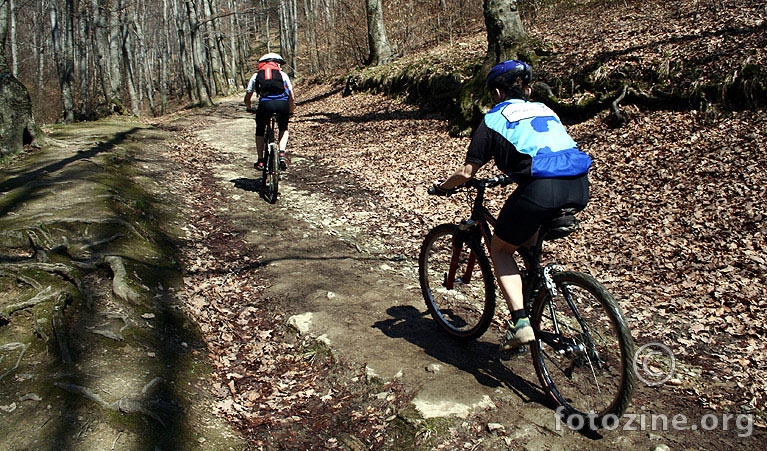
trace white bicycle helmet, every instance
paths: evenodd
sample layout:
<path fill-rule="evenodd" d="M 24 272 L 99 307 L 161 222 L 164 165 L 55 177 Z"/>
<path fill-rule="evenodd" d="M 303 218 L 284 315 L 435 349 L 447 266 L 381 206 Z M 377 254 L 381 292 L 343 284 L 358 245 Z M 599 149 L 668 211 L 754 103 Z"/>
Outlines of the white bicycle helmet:
<path fill-rule="evenodd" d="M 281 65 L 286 63 L 284 62 L 286 62 L 279 54 L 275 53 L 268 53 L 264 55 L 258 60 L 259 63 L 262 62 L 272 61 L 277 63 Z"/>

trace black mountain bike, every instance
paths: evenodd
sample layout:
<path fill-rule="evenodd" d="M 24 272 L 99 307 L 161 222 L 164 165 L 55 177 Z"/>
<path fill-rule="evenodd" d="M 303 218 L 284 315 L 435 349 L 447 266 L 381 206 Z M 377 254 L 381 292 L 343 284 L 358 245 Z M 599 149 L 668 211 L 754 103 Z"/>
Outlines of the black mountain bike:
<path fill-rule="evenodd" d="M 578 228 L 574 209 L 563 209 L 559 215 L 542 225 L 535 246 L 518 250 L 518 264 L 522 275 L 525 306 L 537 340 L 530 346 L 534 367 L 544 390 L 563 410 L 564 416 L 581 415 L 599 429 L 606 415 L 621 415 L 630 403 L 635 381 L 633 369 L 634 345 L 626 320 L 613 296 L 592 276 L 580 272 L 563 270 L 555 264 L 541 265 L 543 241 L 565 237 Z M 470 340 L 480 337 L 488 328 L 493 320 L 496 304 L 495 278 L 487 252 L 496 220 L 483 204 L 486 188 L 509 184 L 512 180 L 504 175 L 491 178 L 471 180 L 452 191 L 468 191 L 471 204 L 471 217 L 458 224 L 442 224 L 431 230 L 423 242 L 419 258 L 419 276 L 422 293 L 432 317 L 443 330 L 457 339 Z"/>
<path fill-rule="evenodd" d="M 264 164 L 262 172 L 262 192 L 266 200 L 272 204 L 276 203 L 278 195 L 279 181 L 281 177 L 281 170 L 278 153 L 279 147 L 275 139 L 275 135 L 277 128 L 277 116 L 273 114 L 270 118 L 265 133 L 264 158 Z"/>

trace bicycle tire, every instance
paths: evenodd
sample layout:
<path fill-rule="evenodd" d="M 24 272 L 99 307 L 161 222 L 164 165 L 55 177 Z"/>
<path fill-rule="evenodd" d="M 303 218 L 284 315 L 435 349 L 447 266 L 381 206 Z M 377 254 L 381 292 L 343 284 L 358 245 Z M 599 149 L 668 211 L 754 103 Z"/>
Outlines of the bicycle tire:
<path fill-rule="evenodd" d="M 475 237 L 462 231 L 454 224 L 443 224 L 432 229 L 424 239 L 419 256 L 419 279 L 424 299 L 434 321 L 446 332 L 455 338 L 466 341 L 478 338 L 487 330 L 494 316 L 496 295 L 493 274 L 489 260 L 480 243 Z M 450 283 L 450 269 L 454 243 L 461 247 L 456 260 L 458 269 L 453 276 L 455 280 Z M 470 263 L 470 254 L 475 255 L 474 264 Z M 467 278 L 467 266 L 471 264 L 472 268 Z"/>
<path fill-rule="evenodd" d="M 544 389 L 564 411 L 558 411 L 565 419 L 575 415 L 580 416 L 579 421 L 567 422 L 575 428 L 599 429 L 605 425 L 605 416 L 612 415 L 608 420 L 615 421 L 625 410 L 630 402 L 635 382 L 632 360 L 634 356 L 634 345 L 628 326 L 619 306 L 607 289 L 590 275 L 571 271 L 563 271 L 552 274 L 557 293 L 553 300 L 548 290 L 542 288 L 533 304 L 531 319 L 536 332 L 536 341 L 531 347 L 534 367 Z M 564 343 L 569 343 L 574 352 L 560 353 Z M 553 317 L 560 328 L 558 333 L 554 330 Z M 552 337 L 558 337 L 560 343 L 553 345 Z M 567 302 L 566 295 L 570 297 L 571 303 Z"/>
<path fill-rule="evenodd" d="M 266 156 L 264 164 L 263 176 L 264 196 L 268 202 L 273 204 L 277 202 L 279 183 L 279 166 L 277 145 L 274 143 L 269 143 L 267 147 Z"/>

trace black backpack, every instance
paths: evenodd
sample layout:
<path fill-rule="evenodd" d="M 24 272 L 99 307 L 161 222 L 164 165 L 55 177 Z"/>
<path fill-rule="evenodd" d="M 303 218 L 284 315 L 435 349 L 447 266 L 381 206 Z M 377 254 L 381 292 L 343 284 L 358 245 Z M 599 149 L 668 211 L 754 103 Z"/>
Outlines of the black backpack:
<path fill-rule="evenodd" d="M 256 78 L 256 92 L 261 96 L 267 96 L 283 94 L 285 90 L 284 82 L 280 70 L 279 66 L 276 62 L 270 61 L 258 63 L 258 70 Z"/>

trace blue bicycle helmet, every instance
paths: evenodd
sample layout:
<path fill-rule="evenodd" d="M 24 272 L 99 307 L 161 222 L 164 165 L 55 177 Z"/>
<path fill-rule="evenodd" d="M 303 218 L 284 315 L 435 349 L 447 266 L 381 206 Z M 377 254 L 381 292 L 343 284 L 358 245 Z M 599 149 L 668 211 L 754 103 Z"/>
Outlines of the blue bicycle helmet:
<path fill-rule="evenodd" d="M 532 79 L 532 67 L 528 64 L 520 60 L 507 60 L 495 65 L 490 71 L 487 77 L 486 84 L 487 88 L 508 88 L 512 86 L 518 78 L 521 78 L 524 84 L 529 84 Z"/>

